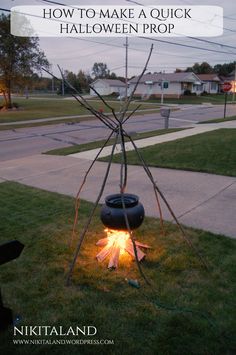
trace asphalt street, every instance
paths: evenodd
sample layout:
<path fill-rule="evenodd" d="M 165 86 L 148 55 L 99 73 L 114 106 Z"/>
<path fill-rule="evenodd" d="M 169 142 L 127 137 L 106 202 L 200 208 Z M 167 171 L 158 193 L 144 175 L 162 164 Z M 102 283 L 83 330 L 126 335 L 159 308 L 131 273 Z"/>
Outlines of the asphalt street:
<path fill-rule="evenodd" d="M 84 121 L 74 124 L 60 124 L 27 128 L 21 128 L 10 130 L 0 131 L 0 161 L 4 161 L 19 158 L 21 158 L 44 152 L 51 149 L 69 146 L 75 144 L 81 144 L 105 138 L 108 134 L 109 130 L 101 123 L 97 120 Z M 172 111 L 170 119 L 170 128 L 190 127 L 199 122 L 210 119 L 219 118 L 223 116 L 223 105 L 183 105 L 179 111 Z M 125 125 L 126 130 L 130 133 L 135 132 L 142 132 L 155 130 L 164 128 L 164 121 L 158 113 L 152 114 L 138 115 L 131 118 Z M 228 116 L 236 115 L 236 105 L 228 105 L 227 112 Z"/>

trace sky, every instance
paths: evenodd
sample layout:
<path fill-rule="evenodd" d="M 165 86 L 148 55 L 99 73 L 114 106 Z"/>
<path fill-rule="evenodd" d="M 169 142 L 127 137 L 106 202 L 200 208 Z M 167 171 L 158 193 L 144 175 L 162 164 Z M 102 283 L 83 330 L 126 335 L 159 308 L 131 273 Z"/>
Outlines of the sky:
<path fill-rule="evenodd" d="M 158 38 L 179 44 L 178 46 L 167 43 L 163 43 L 140 38 L 129 38 L 128 57 L 128 76 L 138 75 L 141 71 L 146 60 L 151 44 L 154 43 L 154 50 L 148 67 L 148 71 L 153 72 L 173 72 L 177 68 L 184 69 L 189 66 L 191 66 L 196 62 L 201 62 L 206 61 L 212 65 L 235 61 L 236 57 L 236 0 L 171 0 L 167 1 L 141 0 L 136 1 L 144 6 L 171 5 L 198 5 L 221 6 L 224 10 L 224 31 L 222 36 L 206 38 L 200 37 L 204 40 L 215 42 L 215 44 L 199 41 L 184 37 L 173 38 Z M 94 62 L 105 62 L 110 70 L 121 76 L 125 76 L 125 37 L 117 38 L 108 37 L 100 38 L 54 38 L 50 38 L 40 38 L 40 47 L 45 53 L 47 58 L 52 65 L 53 72 L 57 75 L 57 63 L 62 68 L 76 73 L 81 69 L 87 73 L 91 73 Z M 133 5 L 125 0 L 98 0 L 83 1 L 63 0 L 58 0 L 58 2 L 69 5 Z M 9 9 L 14 6 L 25 5 L 44 5 L 45 3 L 41 0 L 1 0 L 1 8 Z M 213 50 L 226 52 L 222 53 L 209 52 L 205 50 L 181 47 L 182 44 L 200 47 Z M 234 48 L 225 47 L 225 45 L 233 46 Z"/>

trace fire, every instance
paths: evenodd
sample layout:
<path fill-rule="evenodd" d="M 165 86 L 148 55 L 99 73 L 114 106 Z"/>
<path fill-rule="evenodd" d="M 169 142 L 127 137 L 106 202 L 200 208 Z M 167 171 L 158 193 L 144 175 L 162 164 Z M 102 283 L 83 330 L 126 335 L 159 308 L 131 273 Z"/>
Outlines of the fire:
<path fill-rule="evenodd" d="M 105 229 L 106 234 L 107 232 L 107 237 L 108 241 L 107 242 L 107 246 L 111 247 L 114 246 L 118 247 L 120 250 L 120 255 L 124 254 L 125 252 L 126 244 L 128 240 L 130 237 L 128 232 L 124 231 L 113 230 Z"/>
<path fill-rule="evenodd" d="M 115 230 L 109 229 L 105 229 L 106 234 L 107 232 L 107 237 L 100 240 L 95 244 L 104 248 L 98 253 L 96 257 L 98 261 L 102 261 L 109 256 L 109 261 L 108 268 L 118 268 L 119 256 L 128 253 L 135 259 L 135 252 L 132 240 L 131 241 L 130 234 L 126 231 Z M 145 244 L 135 241 L 137 256 L 139 261 L 143 259 L 145 255 L 140 248 L 141 247 L 145 248 L 149 248 L 149 246 Z"/>

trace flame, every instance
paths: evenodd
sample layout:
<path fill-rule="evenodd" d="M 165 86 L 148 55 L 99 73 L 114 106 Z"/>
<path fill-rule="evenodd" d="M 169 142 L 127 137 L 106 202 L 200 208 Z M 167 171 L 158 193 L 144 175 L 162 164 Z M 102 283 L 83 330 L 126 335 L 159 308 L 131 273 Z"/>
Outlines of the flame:
<path fill-rule="evenodd" d="M 110 229 L 105 229 L 105 231 L 107 234 L 108 241 L 107 244 L 108 247 L 112 247 L 114 245 L 120 249 L 120 255 L 123 255 L 125 252 L 126 244 L 128 240 L 130 237 L 129 233 L 125 231 L 114 230 Z"/>
<path fill-rule="evenodd" d="M 133 236 L 128 233 L 130 232 L 125 231 L 109 229 L 105 229 L 105 234 L 106 232 L 107 237 L 100 240 L 95 244 L 104 248 L 98 253 L 96 257 L 98 261 L 102 261 L 109 256 L 109 261 L 108 268 L 118 268 L 119 256 L 126 254 L 130 254 L 135 259 L 135 251 L 136 248 L 137 257 L 139 261 L 143 259 L 145 255 L 141 250 L 140 247 L 145 248 L 149 248 L 149 246 L 145 244 L 135 241 L 135 250 L 131 237 Z"/>

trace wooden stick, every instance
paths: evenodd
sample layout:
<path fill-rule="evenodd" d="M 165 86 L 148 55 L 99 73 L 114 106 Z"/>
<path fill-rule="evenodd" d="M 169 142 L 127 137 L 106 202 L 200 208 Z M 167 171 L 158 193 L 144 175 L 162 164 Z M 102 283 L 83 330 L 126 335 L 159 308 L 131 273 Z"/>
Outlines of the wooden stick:
<path fill-rule="evenodd" d="M 108 238 L 108 237 L 104 238 L 103 238 L 97 241 L 96 245 L 99 246 L 103 246 L 107 245 L 109 239 Z"/>
<path fill-rule="evenodd" d="M 188 237 L 184 229 L 178 220 L 169 204 L 164 195 L 158 187 L 153 177 L 149 168 L 145 162 L 145 161 L 132 138 L 128 135 L 133 146 L 138 156 L 147 175 L 152 183 L 154 188 L 158 192 L 165 204 L 176 223 L 183 237 L 186 242 L 194 251 L 203 265 L 204 265 L 207 270 L 208 266 L 198 250 L 196 248 Z"/>
<path fill-rule="evenodd" d="M 130 239 L 126 244 L 125 250 L 135 258 L 135 253 L 132 241 Z M 136 242 L 135 242 L 137 254 L 138 261 L 141 261 L 145 256 L 145 255 L 137 246 Z"/>
<path fill-rule="evenodd" d="M 118 132 L 116 135 L 115 141 L 113 145 L 112 150 L 108 164 L 106 171 L 101 188 L 97 198 L 94 206 L 89 216 L 82 232 L 81 232 L 79 240 L 74 257 L 69 269 L 66 282 L 67 286 L 70 284 L 71 277 L 75 266 L 76 261 L 78 257 L 80 250 L 82 244 L 85 236 L 94 214 L 102 195 L 109 175 L 111 164 L 113 158 L 114 152 L 117 142 L 118 136 Z"/>
<path fill-rule="evenodd" d="M 106 245 L 108 246 L 106 246 L 98 253 L 96 257 L 98 261 L 102 262 L 100 261 L 102 261 L 111 253 L 112 249 L 112 245 L 110 246 Z"/>
<path fill-rule="evenodd" d="M 114 243 L 111 251 L 111 256 L 109 261 L 108 268 L 117 268 L 118 266 L 120 251 L 120 247 L 116 244 L 118 243 Z"/>
<path fill-rule="evenodd" d="M 74 238 L 75 233 L 75 229 L 78 221 L 78 214 L 80 198 L 80 194 L 86 182 L 88 176 L 92 168 L 99 157 L 104 148 L 110 140 L 114 132 L 113 130 L 108 137 L 103 145 L 98 152 L 96 156 L 89 167 L 89 168 L 85 174 L 82 182 L 78 192 L 76 196 L 75 203 L 75 214 L 71 239 L 69 244 L 71 245 Z"/>

